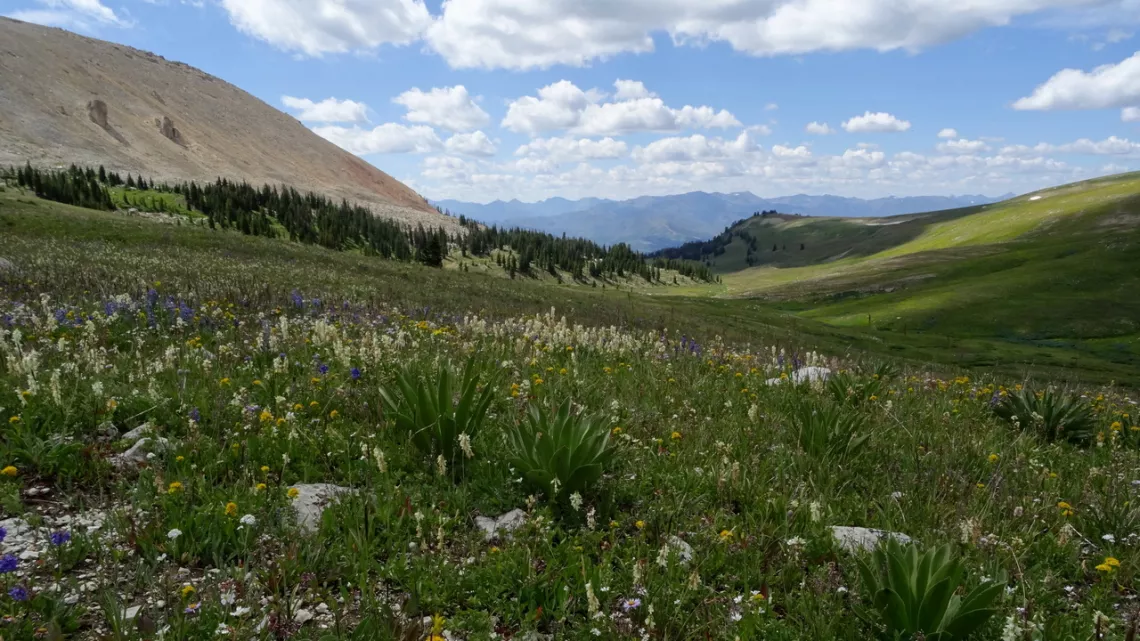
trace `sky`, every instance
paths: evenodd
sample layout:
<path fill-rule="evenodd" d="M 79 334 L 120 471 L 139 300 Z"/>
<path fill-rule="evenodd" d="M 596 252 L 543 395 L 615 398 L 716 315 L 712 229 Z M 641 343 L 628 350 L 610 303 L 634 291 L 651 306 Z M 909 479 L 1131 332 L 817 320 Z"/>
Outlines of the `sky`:
<path fill-rule="evenodd" d="M 1017 193 L 1140 167 L 1140 0 L 12 0 L 10 0 L 0 0 L 0 15 L 64 28 L 158 53 L 220 77 L 294 116 L 319 135 L 363 158 L 432 199 L 533 201 L 555 196 L 623 198 L 701 191 L 750 191 L 765 198 L 800 193 L 865 197 Z"/>

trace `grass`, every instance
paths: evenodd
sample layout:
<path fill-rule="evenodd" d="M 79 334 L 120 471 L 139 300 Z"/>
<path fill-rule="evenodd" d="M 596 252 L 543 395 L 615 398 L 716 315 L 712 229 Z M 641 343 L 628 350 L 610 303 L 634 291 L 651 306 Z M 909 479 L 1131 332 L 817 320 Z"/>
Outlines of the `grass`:
<path fill-rule="evenodd" d="M 1132 590 L 1140 567 L 1140 431 L 1135 403 L 1120 388 L 1056 385 L 1058 394 L 1089 407 L 1095 442 L 1087 449 L 1008 426 L 990 406 L 1019 385 L 976 373 L 932 373 L 906 356 L 996 358 L 991 341 L 829 326 L 750 300 L 651 296 L 392 263 L 273 240 L 56 205 L 0 192 L 0 256 L 11 262 L 0 273 L 0 503 L 10 521 L 2 552 L 38 551 L 0 575 L 4 638 L 145 639 L 312 639 L 532 638 L 850 640 L 876 638 L 885 628 L 858 564 L 870 554 L 842 550 L 829 528 L 861 525 L 905 533 L 929 548 L 947 545 L 956 564 L 955 591 L 998 586 L 993 615 L 972 638 L 1124 638 L 1138 623 Z M 424 378 L 429 389 L 441 367 L 459 375 L 474 356 L 492 400 L 477 432 L 460 445 L 461 475 L 386 412 L 382 390 L 395 392 L 398 372 Z M 511 467 L 512 437 L 536 408 L 548 415 L 564 405 L 594 420 L 575 424 L 606 451 L 579 462 L 600 461 L 601 477 L 590 475 L 564 500 L 539 469 L 526 476 Z M 331 483 L 347 489 L 307 531 L 293 519 L 297 483 Z M 821 387 L 774 383 L 802 364 L 846 370 L 860 400 Z M 524 515 L 521 528 L 488 541 L 476 522 L 518 508 Z M 117 468 L 110 461 L 137 443 L 123 435 L 146 425 L 151 456 Z M 1071 350 L 1003 342 L 997 357 L 1064 358 Z M 1129 368 L 1091 359 L 1082 376 L 1114 375 Z M 868 354 L 901 354 L 901 374 L 893 376 Z M 579 458 L 532 456 L 535 467 Z"/>

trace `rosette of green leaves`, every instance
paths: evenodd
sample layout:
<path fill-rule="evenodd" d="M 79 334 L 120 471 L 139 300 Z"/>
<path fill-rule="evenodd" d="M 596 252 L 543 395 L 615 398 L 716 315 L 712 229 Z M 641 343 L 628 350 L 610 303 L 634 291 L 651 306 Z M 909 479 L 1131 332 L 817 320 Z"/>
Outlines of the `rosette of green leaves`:
<path fill-rule="evenodd" d="M 1061 395 L 1049 390 L 1039 393 L 1024 389 L 1009 393 L 994 405 L 993 410 L 998 417 L 1022 430 L 1034 431 L 1048 442 L 1063 440 L 1078 445 L 1087 445 L 1093 438 L 1095 421 L 1091 408 L 1081 397 Z"/>
<path fill-rule="evenodd" d="M 530 406 L 525 420 L 507 432 L 511 463 L 528 483 L 552 498 L 580 493 L 600 478 L 615 452 L 609 445 L 610 430 L 601 417 L 590 415 L 576 415 L 571 412 L 571 404 L 567 400 L 553 413 L 534 405 Z"/>

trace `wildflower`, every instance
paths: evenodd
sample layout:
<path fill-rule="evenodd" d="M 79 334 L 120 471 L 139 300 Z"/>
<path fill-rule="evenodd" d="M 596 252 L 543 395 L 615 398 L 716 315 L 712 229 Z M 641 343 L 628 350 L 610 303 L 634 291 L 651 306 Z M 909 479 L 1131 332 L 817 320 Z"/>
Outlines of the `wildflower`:
<path fill-rule="evenodd" d="M 265 483 L 261 482 L 262 483 L 258 483 L 255 487 L 255 490 L 259 492 L 264 490 L 267 489 L 267 485 Z"/>
<path fill-rule="evenodd" d="M 571 506 L 575 511 L 580 511 L 582 506 L 583 502 L 582 496 L 577 492 L 573 492 L 569 498 Z"/>
<path fill-rule="evenodd" d="M 333 409 L 329 414 L 329 419 L 336 419 L 339 414 L 338 410 Z"/>
<path fill-rule="evenodd" d="M 719 532 L 719 537 L 722 542 L 731 542 L 735 534 L 731 531 L 726 529 Z"/>
<path fill-rule="evenodd" d="M 806 544 L 806 540 L 800 537 L 794 537 L 787 540 L 786 543 L 789 547 L 802 547 Z"/>
<path fill-rule="evenodd" d="M 1114 568 L 1119 567 L 1121 565 L 1119 560 L 1113 557 L 1109 556 L 1104 559 L 1104 564 Z"/>
<path fill-rule="evenodd" d="M 169 483 L 168 490 L 168 494 L 175 494 L 183 490 L 183 483 L 176 481 Z"/>
<path fill-rule="evenodd" d="M 1110 534 L 1104 534 L 1101 538 L 1105 541 L 1109 543 L 1115 543 L 1115 537 L 1113 534 L 1109 533 Z"/>
<path fill-rule="evenodd" d="M 558 371 L 560 375 L 564 375 L 568 374 L 568 369 L 566 368 L 562 368 Z"/>
<path fill-rule="evenodd" d="M 9 423 L 14 425 L 15 424 L 21 421 L 21 420 L 20 416 L 16 415 L 15 415 L 11 417 L 10 416 Z"/>
<path fill-rule="evenodd" d="M 1106 563 L 1103 563 L 1096 566 L 1095 569 L 1101 572 L 1107 573 L 1111 573 L 1113 570 L 1112 566 Z"/>
<path fill-rule="evenodd" d="M 49 538 L 52 545 L 58 547 L 63 545 L 71 540 L 71 534 L 66 531 L 58 531 L 52 533 Z"/>
<path fill-rule="evenodd" d="M 458 435 L 458 441 L 460 448 L 464 454 L 465 457 L 469 459 L 474 457 L 473 449 L 472 449 L 470 436 L 464 432 Z"/>
<path fill-rule="evenodd" d="M 674 431 L 673 431 L 671 435 L 671 439 L 675 441 L 680 440 L 682 439 L 682 435 L 680 432 Z"/>
<path fill-rule="evenodd" d="M 255 386 L 260 386 L 262 385 L 262 381 L 257 379 L 256 379 L 251 383 Z"/>
<path fill-rule="evenodd" d="M 260 471 L 263 473 L 268 473 L 270 470 L 269 466 L 264 465 L 260 467 Z"/>
<path fill-rule="evenodd" d="M 2 475 L 10 477 L 14 477 L 18 475 L 18 470 L 15 466 L 9 465 L 0 470 L 0 475 Z"/>
<path fill-rule="evenodd" d="M 1 526 L 0 527 L 0 542 L 3 542 L 6 537 L 7 533 L 7 529 Z"/>
<path fill-rule="evenodd" d="M 227 377 L 226 378 L 222 378 L 219 383 L 222 386 L 227 386 L 231 384 L 231 380 Z"/>
<path fill-rule="evenodd" d="M 988 458 L 988 459 L 990 463 L 995 463 L 999 460 L 1000 456 L 999 455 L 995 453 L 991 453 Z"/>
<path fill-rule="evenodd" d="M 288 498 L 292 499 L 296 499 L 300 493 L 296 487 L 292 487 L 287 490 L 287 494 Z"/>
<path fill-rule="evenodd" d="M 176 539 L 182 535 L 182 531 L 176 528 L 170 530 L 167 534 L 167 538 L 172 541 L 176 540 Z"/>
<path fill-rule="evenodd" d="M 185 459 L 185 457 L 181 455 L 180 455 L 176 457 L 176 462 L 183 462 Z"/>
<path fill-rule="evenodd" d="M 978 482 L 975 486 L 979 489 L 983 489 L 986 487 L 984 483 Z"/>
<path fill-rule="evenodd" d="M 187 606 L 184 610 L 184 614 L 196 614 L 199 610 L 202 602 L 197 602 Z"/>
<path fill-rule="evenodd" d="M 445 457 L 441 454 L 437 456 L 436 464 L 438 473 L 441 476 L 445 476 L 447 472 L 447 461 Z"/>
<path fill-rule="evenodd" d="M 490 553 L 495 554 L 499 553 L 502 550 L 496 546 L 492 546 L 489 551 Z"/>
<path fill-rule="evenodd" d="M 181 594 L 184 599 L 196 592 L 196 589 L 190 584 L 185 584 L 181 589 Z"/>
<path fill-rule="evenodd" d="M 239 521 L 242 525 L 253 527 L 257 521 L 255 516 L 251 514 L 243 515 Z"/>
<path fill-rule="evenodd" d="M 641 600 L 638 598 L 629 598 L 631 599 L 626 599 L 622 602 L 622 606 L 623 610 L 627 613 L 640 607 L 641 605 Z"/>
<path fill-rule="evenodd" d="M 273 414 L 267 410 L 263 409 L 259 415 L 259 420 L 264 423 L 269 421 L 273 418 Z"/>
<path fill-rule="evenodd" d="M 619 426 L 612 428 L 612 433 L 613 435 L 617 435 L 621 434 L 622 430 L 623 429 Z"/>
<path fill-rule="evenodd" d="M 18 563 L 18 558 L 12 554 L 6 554 L 0 558 L 0 574 L 10 573 L 16 570 Z"/>
<path fill-rule="evenodd" d="M 640 530 L 640 529 L 644 529 L 645 525 L 646 525 L 645 521 L 641 520 L 639 520 L 635 522 L 635 527 Z"/>
<path fill-rule="evenodd" d="M 23 586 L 17 585 L 10 589 L 8 593 L 13 600 L 19 602 L 27 601 L 29 597 L 27 589 Z"/>
<path fill-rule="evenodd" d="M 225 514 L 232 517 L 237 515 L 238 507 L 236 503 L 232 502 L 228 502 L 225 507 Z"/>

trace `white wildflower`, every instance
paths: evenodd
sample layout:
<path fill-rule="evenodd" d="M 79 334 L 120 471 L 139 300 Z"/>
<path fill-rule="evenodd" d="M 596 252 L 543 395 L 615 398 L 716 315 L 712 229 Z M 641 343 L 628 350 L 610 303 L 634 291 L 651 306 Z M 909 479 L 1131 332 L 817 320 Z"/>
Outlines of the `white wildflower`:
<path fill-rule="evenodd" d="M 471 459 L 474 455 L 471 445 L 471 439 L 469 435 L 464 432 L 464 433 L 459 434 L 458 439 L 459 445 L 466 458 Z"/>
<path fill-rule="evenodd" d="M 569 500 L 572 508 L 576 511 L 580 511 L 582 507 L 583 503 L 582 496 L 577 492 L 575 492 L 570 495 Z"/>
<path fill-rule="evenodd" d="M 170 530 L 167 535 L 167 538 L 172 541 L 176 540 L 176 539 L 182 535 L 182 531 L 176 528 Z"/>
<path fill-rule="evenodd" d="M 240 518 L 240 523 L 247 526 L 255 526 L 257 521 L 255 516 L 251 514 L 246 514 Z"/>

